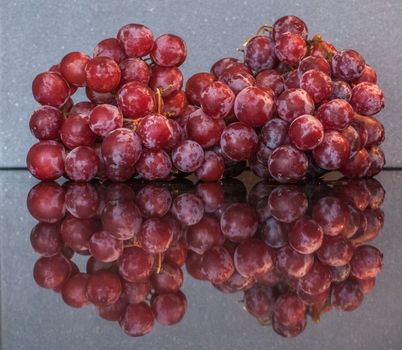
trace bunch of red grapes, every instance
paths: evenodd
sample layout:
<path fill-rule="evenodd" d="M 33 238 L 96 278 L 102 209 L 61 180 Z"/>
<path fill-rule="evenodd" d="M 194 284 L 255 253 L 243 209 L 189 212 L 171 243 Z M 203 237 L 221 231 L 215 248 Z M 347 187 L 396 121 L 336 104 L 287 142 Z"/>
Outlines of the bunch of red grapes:
<path fill-rule="evenodd" d="M 308 315 L 315 321 L 333 307 L 345 311 L 352 311 L 359 307 L 364 297 L 374 286 L 376 277 L 383 265 L 383 255 L 378 249 L 366 243 L 377 237 L 384 223 L 384 215 L 380 208 L 386 192 L 376 179 L 343 180 L 336 182 L 307 183 L 303 185 L 276 185 L 265 181 L 257 183 L 248 193 L 244 185 L 238 179 L 228 179 L 221 183 L 199 183 L 195 186 L 189 181 L 150 183 L 135 182 L 122 184 L 78 183 L 66 183 L 62 186 L 54 182 L 43 182 L 34 187 L 28 195 L 27 206 L 32 216 L 40 222 L 31 231 L 32 248 L 41 256 L 35 264 L 33 274 L 38 285 L 58 292 L 68 306 L 80 308 L 93 303 L 100 317 L 112 321 L 118 321 L 121 328 L 130 336 L 143 336 L 151 331 L 155 320 L 164 325 L 173 325 L 182 320 L 187 308 L 187 299 L 180 289 L 183 284 L 183 265 L 194 279 L 208 281 L 222 293 L 243 292 L 245 309 L 263 325 L 272 325 L 273 330 L 284 337 L 295 337 L 305 329 Z M 90 256 L 86 264 L 86 272 L 81 272 L 71 259 L 74 253 Z"/>
<path fill-rule="evenodd" d="M 383 92 L 377 85 L 377 74 L 355 50 L 338 50 L 318 34 L 309 40 L 306 24 L 296 16 L 286 16 L 277 20 L 272 27 L 264 26 L 244 44 L 244 61 L 229 56 L 214 63 L 210 72 L 195 73 L 188 80 L 183 91 L 183 77 L 178 67 L 184 62 L 187 53 L 184 41 L 175 35 L 165 34 L 154 40 L 152 32 L 144 25 L 128 24 L 119 30 L 117 37 L 103 40 L 95 48 L 93 58 L 81 52 L 71 52 L 62 59 L 61 63 L 38 75 L 33 82 L 33 95 L 42 106 L 33 113 L 30 122 L 31 131 L 40 141 L 30 149 L 27 158 L 28 169 L 40 180 L 53 180 L 63 175 L 74 181 L 88 182 L 95 177 L 119 182 L 128 180 L 134 176 L 148 180 L 160 180 L 193 173 L 202 181 L 217 181 L 226 174 L 239 174 L 247 165 L 260 177 L 271 177 L 282 184 L 296 182 L 308 177 L 317 177 L 328 171 L 339 170 L 344 176 L 354 178 L 371 177 L 380 172 L 386 162 L 380 146 L 384 139 L 384 127 L 375 116 L 384 106 Z M 71 97 L 78 87 L 84 87 L 89 101 L 73 103 Z"/>

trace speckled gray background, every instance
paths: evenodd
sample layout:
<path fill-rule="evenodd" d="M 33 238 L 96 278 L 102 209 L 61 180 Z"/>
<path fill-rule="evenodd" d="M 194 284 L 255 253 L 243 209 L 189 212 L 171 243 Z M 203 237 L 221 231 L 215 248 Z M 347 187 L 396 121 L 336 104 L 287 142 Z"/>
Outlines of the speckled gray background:
<path fill-rule="evenodd" d="M 0 0 L 1 59 L 0 100 L 0 167 L 24 167 L 26 151 L 34 141 L 27 126 L 30 115 L 36 104 L 31 95 L 31 82 L 35 75 L 56 63 L 68 52 L 78 50 L 90 53 L 97 42 L 106 37 L 114 36 L 121 25 L 132 22 L 144 23 L 150 27 L 156 36 L 168 32 L 175 33 L 185 38 L 190 52 L 187 61 L 182 68 L 187 79 L 192 73 L 208 70 L 211 64 L 219 58 L 236 54 L 235 49 L 262 24 L 271 23 L 278 17 L 288 14 L 298 15 L 306 21 L 311 34 L 320 33 L 339 48 L 355 48 L 364 55 L 368 63 L 375 67 L 380 77 L 380 84 L 386 94 L 386 108 L 380 116 L 386 127 L 386 138 L 385 149 L 389 166 L 402 166 L 401 146 L 402 142 L 402 98 L 401 85 L 402 63 L 402 0 L 345 0 L 329 1 L 315 0 L 293 1 L 271 0 L 246 0 L 242 1 L 216 0 L 193 1 L 187 0 L 166 0 L 126 1 L 110 0 L 83 1 L 25 0 Z"/>

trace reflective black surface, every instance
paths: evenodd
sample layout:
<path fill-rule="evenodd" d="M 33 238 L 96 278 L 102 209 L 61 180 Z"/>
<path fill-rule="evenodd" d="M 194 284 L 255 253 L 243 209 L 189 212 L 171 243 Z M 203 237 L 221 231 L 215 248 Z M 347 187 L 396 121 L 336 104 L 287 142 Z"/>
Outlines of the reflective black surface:
<path fill-rule="evenodd" d="M 319 182 L 288 186 L 280 186 L 261 182 L 250 174 L 218 184 L 195 185 L 185 180 L 175 183 L 151 185 L 145 183 L 80 185 L 68 183 L 58 185 L 40 184 L 30 189 L 36 182 L 24 172 L 1 172 L 2 194 L 2 271 L 2 344 L 4 348 L 23 348 L 28 344 L 35 349 L 72 348 L 81 346 L 103 348 L 117 344 L 124 348 L 194 348 L 243 348 L 251 344 L 254 348 L 310 347 L 397 348 L 400 341 L 399 326 L 402 313 L 398 298 L 401 282 L 398 229 L 401 174 L 397 172 L 384 172 L 375 180 Z M 157 319 L 151 332 L 144 337 L 134 338 L 127 336 L 116 322 L 102 321 L 93 305 L 78 310 L 65 304 L 60 294 L 40 288 L 31 274 L 39 254 L 54 255 L 64 244 L 77 251 L 72 259 L 82 272 L 95 273 L 87 263 L 89 256 L 85 256 L 89 238 L 100 229 L 115 230 L 106 209 L 129 202 L 138 208 L 142 222 L 172 220 L 176 223 L 174 234 L 168 246 L 186 246 L 187 260 L 181 268 L 184 273 L 182 290 L 187 300 L 184 317 L 173 326 L 159 325 L 158 320 L 165 323 L 161 310 L 158 317 L 155 295 L 166 293 L 157 281 L 159 273 L 175 274 L 184 260 L 171 253 L 172 248 L 162 255 L 155 253 L 151 281 L 153 289 L 146 300 L 153 308 Z M 295 238 L 295 222 L 312 218 L 324 230 L 324 245 L 317 251 L 304 256 L 302 268 L 297 258 L 290 267 L 287 253 L 306 248 Z M 324 266 L 324 276 L 330 265 L 343 265 L 347 261 L 353 266 L 350 277 L 332 274 L 330 288 L 323 280 L 311 287 L 308 277 L 315 265 Z M 378 271 L 373 264 L 369 268 L 356 257 L 363 250 L 361 245 L 375 246 L 383 255 L 384 265 L 376 277 L 374 289 L 372 280 L 361 283 L 356 277 L 372 278 Z M 38 224 L 25 209 L 25 199 L 29 191 L 28 209 L 40 221 L 56 222 L 58 237 L 49 248 L 49 241 L 38 239 Z M 151 249 L 140 228 L 136 228 L 139 234 L 124 241 L 125 249 Z M 258 269 L 244 264 L 240 257 L 251 237 Z M 224 265 L 207 249 L 217 245 L 227 253 L 230 267 Z M 43 274 L 37 263 L 36 281 L 49 287 L 49 274 Z M 279 306 L 290 296 L 303 304 Z M 114 263 L 110 270 L 117 276 L 119 263 Z M 166 287 L 175 293 L 178 286 L 171 282 Z M 193 198 L 199 198 L 204 205 L 194 207 Z M 121 298 L 123 305 L 128 301 L 126 292 Z M 292 339 L 286 339 L 277 334 L 297 336 Z M 114 218 L 117 223 L 124 226 L 124 219 Z M 317 244 L 306 249 L 315 250 L 321 245 Z M 190 197 L 193 210 L 187 210 Z M 36 224 L 36 235 L 29 235 Z M 306 315 L 307 323 L 304 316 L 295 316 L 299 311 Z M 307 292 L 321 295 L 312 298 Z M 200 281 L 206 277 L 215 282 Z M 206 202 L 207 197 L 215 200 Z"/>

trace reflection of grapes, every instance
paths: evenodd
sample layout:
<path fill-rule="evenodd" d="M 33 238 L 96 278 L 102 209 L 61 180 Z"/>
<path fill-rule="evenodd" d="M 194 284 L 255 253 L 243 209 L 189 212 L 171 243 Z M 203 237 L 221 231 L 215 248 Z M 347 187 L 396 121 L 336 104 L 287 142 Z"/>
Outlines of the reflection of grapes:
<path fill-rule="evenodd" d="M 331 306 L 341 310 L 352 311 L 362 303 L 365 295 L 374 287 L 376 277 L 382 268 L 383 260 L 381 252 L 373 246 L 366 244 L 378 235 L 385 219 L 380 207 L 386 194 L 379 181 L 360 179 L 326 183 L 309 183 L 305 186 L 293 185 L 278 185 L 268 182 L 259 182 L 248 192 L 239 180 L 226 180 L 221 183 L 170 182 L 153 184 L 137 182 L 123 184 L 93 183 L 67 183 L 62 186 L 50 182 L 37 185 L 29 192 L 27 204 L 34 218 L 42 220 L 31 231 L 31 246 L 41 256 L 34 266 L 34 278 L 39 286 L 57 291 L 68 306 L 79 308 L 93 303 L 100 317 L 117 322 L 128 335 L 140 336 L 152 331 L 154 320 L 164 325 L 172 325 L 181 321 L 187 309 L 187 299 L 182 290 L 186 276 L 182 272 L 184 264 L 189 275 L 200 281 L 207 281 L 223 293 L 243 292 L 245 309 L 263 325 L 272 325 L 273 330 L 284 337 L 298 336 L 305 328 L 309 314 L 315 320 Z M 74 253 L 90 255 L 85 273 L 80 271 L 71 259 Z"/>

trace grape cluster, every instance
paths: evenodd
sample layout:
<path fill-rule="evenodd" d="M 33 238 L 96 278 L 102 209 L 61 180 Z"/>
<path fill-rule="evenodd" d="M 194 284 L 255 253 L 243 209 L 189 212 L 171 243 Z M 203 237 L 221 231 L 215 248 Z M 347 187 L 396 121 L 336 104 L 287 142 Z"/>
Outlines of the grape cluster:
<path fill-rule="evenodd" d="M 247 165 L 260 177 L 271 177 L 281 183 L 297 182 L 307 177 L 317 177 L 328 171 L 339 170 L 345 177 L 358 178 L 375 176 L 385 165 L 384 155 L 379 145 L 384 141 L 384 127 L 375 116 L 384 107 L 384 96 L 377 84 L 377 72 L 354 50 L 338 50 L 318 34 L 309 40 L 306 24 L 296 16 L 286 16 L 277 20 L 272 27 L 264 26 L 243 45 L 244 59 L 226 57 L 215 62 L 209 72 L 196 73 L 188 79 L 183 90 L 183 77 L 178 67 L 184 62 L 187 54 L 184 40 L 168 33 L 154 40 L 152 32 L 145 25 L 129 24 L 122 27 L 115 38 L 105 39 L 96 46 L 92 58 L 81 52 L 69 52 L 61 62 L 35 78 L 32 85 L 33 95 L 42 106 L 33 113 L 29 128 L 39 141 L 28 151 L 27 166 L 33 175 L 42 180 L 52 180 L 65 176 L 74 181 L 88 182 L 95 177 L 120 182 L 128 180 L 134 176 L 148 180 L 160 180 L 194 173 L 201 181 L 216 181 L 226 175 L 241 172 Z M 84 87 L 89 101 L 73 103 L 71 97 L 79 87 Z"/>
<path fill-rule="evenodd" d="M 93 303 L 100 317 L 112 321 L 118 321 L 121 328 L 130 336 L 143 336 L 151 331 L 155 320 L 164 325 L 174 325 L 184 317 L 188 302 L 181 289 L 184 277 L 182 267 L 195 279 L 209 282 L 220 291 L 226 293 L 243 292 L 245 309 L 263 325 L 272 325 L 274 331 L 285 337 L 297 336 L 305 329 L 307 316 L 317 321 L 320 315 L 334 307 L 344 311 L 354 311 L 362 302 L 365 294 L 374 287 L 376 277 L 382 267 L 383 255 L 378 249 L 366 243 L 377 237 L 384 223 L 384 215 L 381 208 L 386 192 L 376 179 L 354 179 L 331 182 L 307 183 L 303 185 L 278 185 L 264 181 L 257 183 L 248 193 L 244 185 L 237 179 L 228 179 L 223 182 L 199 183 L 195 186 L 189 181 L 149 183 L 135 182 L 121 184 L 79 183 L 66 183 L 62 186 L 53 182 L 42 182 L 31 189 L 27 201 L 28 210 L 39 223 L 31 230 L 31 246 L 40 256 L 34 266 L 33 276 L 38 285 L 58 292 L 68 306 L 80 308 Z M 81 272 L 72 260 L 73 254 L 88 255 L 86 272 Z"/>

